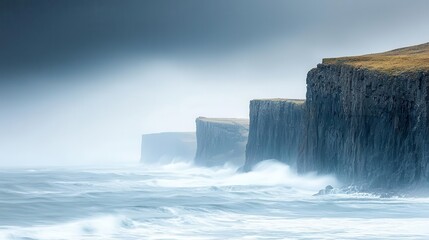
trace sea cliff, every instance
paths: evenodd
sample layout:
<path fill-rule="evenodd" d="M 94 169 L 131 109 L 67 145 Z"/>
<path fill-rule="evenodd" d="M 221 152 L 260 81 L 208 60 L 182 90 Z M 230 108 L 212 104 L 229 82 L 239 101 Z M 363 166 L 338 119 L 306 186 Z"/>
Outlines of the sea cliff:
<path fill-rule="evenodd" d="M 429 184 L 429 115 L 429 43 L 382 53 L 351 57 L 325 59 L 307 74 L 307 91 L 305 104 L 295 107 L 287 102 L 281 103 L 288 107 L 280 107 L 279 102 L 264 100 L 252 101 L 250 105 L 250 130 L 246 153 L 246 164 L 247 168 L 264 159 L 273 158 L 295 166 L 300 173 L 315 171 L 322 174 L 334 174 L 345 183 L 363 186 L 370 188 L 398 188 Z"/>
<path fill-rule="evenodd" d="M 247 119 L 221 118 L 209 118 L 200 117 L 196 119 L 197 150 L 195 157 L 195 163 L 199 165 L 209 166 L 222 165 L 228 162 L 238 165 L 244 164 L 245 157 L 245 147 L 248 135 L 248 126 L 249 124 Z"/>
<path fill-rule="evenodd" d="M 308 116 L 306 130 L 306 140 L 303 147 L 304 153 L 298 168 L 301 172 L 316 171 L 323 173 L 334 173 L 339 177 L 355 184 L 367 184 L 372 187 L 387 187 L 392 188 L 428 181 L 428 155 L 429 147 L 427 138 L 428 130 L 428 103 L 429 76 L 428 72 L 409 72 L 393 75 L 388 73 L 342 64 L 320 64 L 317 68 L 310 71 L 307 77 L 307 92 L 306 111 Z"/>
<path fill-rule="evenodd" d="M 246 148 L 246 162 L 244 166 L 244 171 L 249 171 L 254 165 L 263 160 L 268 159 L 275 159 L 293 166 L 295 166 L 301 147 L 301 143 L 303 135 L 304 119 L 304 100 L 288 99 L 261 99 L 250 101 L 250 125 L 248 142 Z"/>

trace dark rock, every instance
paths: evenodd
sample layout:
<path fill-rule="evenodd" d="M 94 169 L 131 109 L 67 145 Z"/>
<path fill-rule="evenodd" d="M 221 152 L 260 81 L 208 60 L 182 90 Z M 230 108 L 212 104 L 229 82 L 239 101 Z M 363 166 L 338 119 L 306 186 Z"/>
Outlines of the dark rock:
<path fill-rule="evenodd" d="M 429 181 L 429 155 L 428 134 L 429 120 L 428 116 L 429 100 L 429 73 L 421 72 L 405 73 L 398 75 L 392 75 L 345 65 L 331 65 L 319 64 L 317 68 L 310 71 L 307 76 L 306 125 L 306 140 L 302 142 L 303 146 L 303 152 L 297 166 L 300 172 L 317 171 L 321 173 L 333 173 L 342 180 L 348 183 L 358 184 L 367 184 L 372 188 L 398 188 Z"/>
<path fill-rule="evenodd" d="M 334 189 L 331 185 L 327 185 L 325 188 L 325 189 L 318 190 L 320 191 L 318 193 L 313 195 L 313 196 L 317 196 L 331 194 L 335 192 L 333 191 Z"/>
<path fill-rule="evenodd" d="M 302 140 L 304 123 L 304 100 L 284 99 L 264 99 L 262 100 L 252 100 L 250 103 L 250 122 L 249 137 L 246 149 L 246 160 L 243 170 L 248 171 L 260 161 L 268 159 L 274 159 L 288 164 L 294 166 L 298 157 Z"/>
<path fill-rule="evenodd" d="M 228 162 L 230 162 L 236 165 L 243 165 L 244 161 L 245 146 L 247 141 L 249 124 L 247 119 L 217 118 L 208 118 L 200 117 L 196 119 L 197 150 L 195 157 L 195 163 L 199 165 L 209 166 L 222 165 Z"/>
<path fill-rule="evenodd" d="M 276 159 L 296 167 L 299 173 L 314 172 L 321 174 L 334 174 L 346 185 L 360 186 L 366 189 L 384 189 L 405 188 L 429 185 L 429 71 L 400 72 L 394 70 L 394 74 L 339 63 L 337 64 L 320 64 L 307 74 L 307 97 L 305 103 L 301 100 L 300 105 L 286 100 L 253 100 L 250 104 L 250 126 L 249 139 L 246 150 L 246 162 L 243 169 L 249 171 L 252 166 L 265 159 Z"/>

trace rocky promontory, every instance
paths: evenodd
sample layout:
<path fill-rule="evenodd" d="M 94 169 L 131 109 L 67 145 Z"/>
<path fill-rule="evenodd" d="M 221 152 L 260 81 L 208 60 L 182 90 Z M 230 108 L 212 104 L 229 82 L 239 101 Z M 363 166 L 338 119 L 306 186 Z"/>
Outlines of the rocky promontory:
<path fill-rule="evenodd" d="M 263 160 L 270 159 L 275 159 L 293 166 L 295 165 L 299 155 L 301 139 L 303 137 L 304 119 L 304 100 L 290 99 L 261 99 L 250 101 L 250 123 L 249 136 L 246 151 L 246 162 L 244 166 L 244 171 L 249 171 L 254 165 Z"/>
<path fill-rule="evenodd" d="M 196 119 L 197 150 L 195 157 L 195 163 L 199 165 L 209 166 L 222 165 L 228 162 L 238 165 L 242 165 L 244 163 L 245 155 L 245 148 L 247 141 L 249 123 L 247 119 L 223 118 L 211 118 L 200 117 Z"/>
<path fill-rule="evenodd" d="M 281 110 L 285 114 L 280 117 L 278 104 L 264 100 L 251 103 L 249 143 L 247 148 L 246 165 L 252 165 L 265 158 L 275 158 L 284 162 L 296 163 L 297 170 L 303 173 L 313 171 L 324 174 L 334 174 L 345 183 L 367 186 L 371 188 L 400 188 L 408 186 L 425 185 L 429 182 L 429 51 L 429 43 L 382 53 L 351 57 L 324 59 L 322 63 L 308 73 L 306 102 L 302 106 L 303 115 L 297 114 L 299 110 Z M 293 153 L 290 157 L 283 153 Z"/>
<path fill-rule="evenodd" d="M 314 69 L 309 72 L 307 78 L 307 95 L 306 110 L 308 118 L 306 131 L 307 139 L 303 147 L 303 157 L 298 169 L 304 172 L 313 170 L 323 173 L 334 173 L 342 179 L 355 183 L 365 183 L 372 187 L 396 187 L 405 186 L 427 182 L 429 178 L 429 149 L 428 140 L 429 120 L 428 116 L 429 98 L 429 44 L 400 49 L 384 53 L 334 59 L 326 59 Z"/>

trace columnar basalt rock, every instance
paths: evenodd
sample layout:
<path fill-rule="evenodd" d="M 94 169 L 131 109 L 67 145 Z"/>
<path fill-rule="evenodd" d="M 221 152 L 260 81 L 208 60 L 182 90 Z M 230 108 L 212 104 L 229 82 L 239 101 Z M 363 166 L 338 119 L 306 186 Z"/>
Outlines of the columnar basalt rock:
<path fill-rule="evenodd" d="M 238 165 L 242 165 L 244 161 L 245 146 L 247 141 L 248 133 L 248 126 L 249 124 L 247 119 L 221 118 L 209 118 L 199 117 L 196 121 L 197 150 L 195 157 L 195 163 L 199 165 L 209 166 L 222 165 L 228 162 Z"/>
<path fill-rule="evenodd" d="M 263 160 L 270 159 L 275 159 L 294 166 L 298 157 L 301 148 L 301 144 L 303 133 L 304 121 L 304 100 L 288 99 L 261 99 L 250 101 L 250 123 L 249 136 L 246 151 L 246 162 L 244 168 L 245 171 L 249 171 L 254 165 Z"/>
<path fill-rule="evenodd" d="M 427 181 L 429 176 L 428 155 L 429 147 L 428 142 L 429 72 L 411 72 L 395 75 L 342 64 L 320 64 L 317 68 L 310 71 L 307 78 L 307 95 L 306 108 L 307 114 L 306 139 L 303 149 L 303 156 L 298 166 L 300 172 L 315 171 L 322 173 L 334 173 L 341 178 L 356 184 L 365 183 L 372 187 L 398 187 Z"/>
<path fill-rule="evenodd" d="M 400 49 L 383 53 L 352 57 L 326 59 L 307 74 L 307 92 L 305 104 L 293 104 L 286 101 L 266 100 L 253 100 L 250 105 L 250 130 L 246 153 L 246 161 L 245 168 L 249 168 L 261 160 L 273 158 L 295 166 L 300 173 L 315 171 L 322 174 L 334 174 L 345 183 L 354 184 L 374 188 L 400 188 L 414 186 L 429 185 L 429 43 Z"/>

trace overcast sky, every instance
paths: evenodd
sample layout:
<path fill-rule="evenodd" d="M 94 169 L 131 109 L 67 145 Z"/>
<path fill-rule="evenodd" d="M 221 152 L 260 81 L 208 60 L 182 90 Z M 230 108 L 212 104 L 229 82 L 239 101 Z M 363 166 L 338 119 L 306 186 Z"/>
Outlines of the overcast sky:
<path fill-rule="evenodd" d="M 255 98 L 283 97 L 288 98 L 305 98 L 305 74 L 325 57 L 355 55 L 383 51 L 405 46 L 429 42 L 429 1 L 361 0 L 307 0 L 285 1 L 219 0 L 215 1 L 193 0 L 114 1 L 110 0 L 36 1 L 2 0 L 0 7 L 0 166 L 129 163 L 139 161 L 140 134 L 167 131 L 193 131 L 195 117 L 248 117 L 248 101 Z"/>

